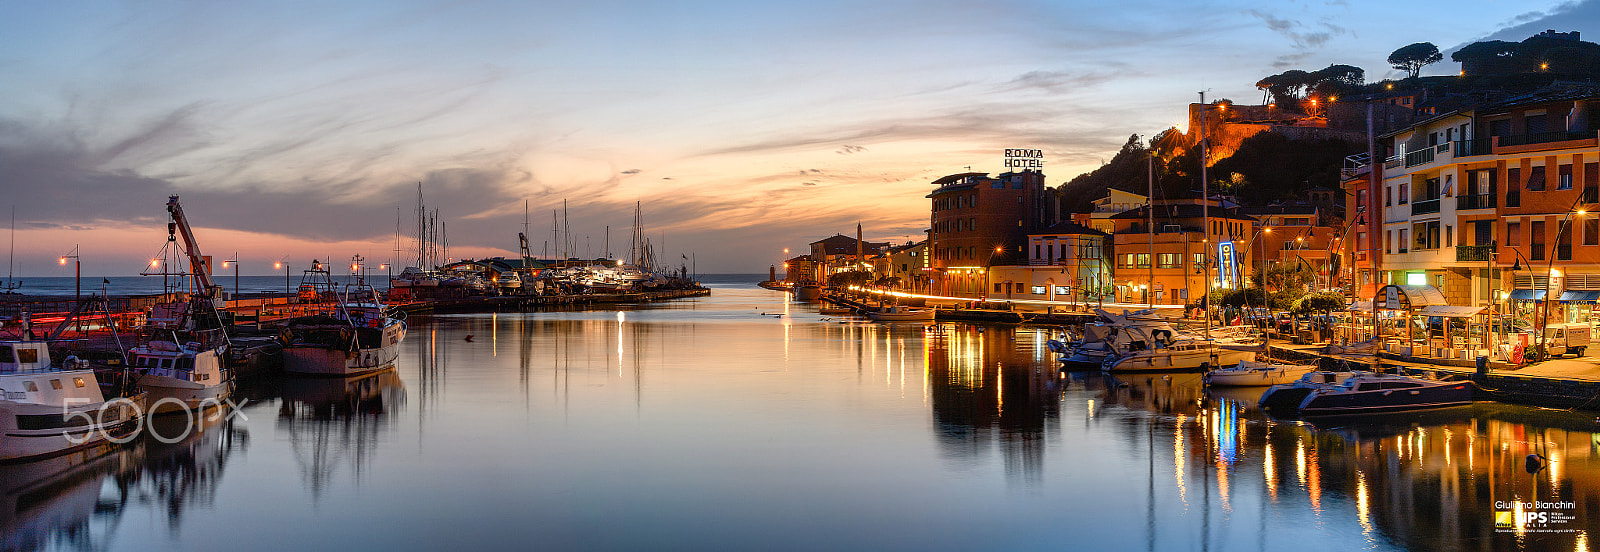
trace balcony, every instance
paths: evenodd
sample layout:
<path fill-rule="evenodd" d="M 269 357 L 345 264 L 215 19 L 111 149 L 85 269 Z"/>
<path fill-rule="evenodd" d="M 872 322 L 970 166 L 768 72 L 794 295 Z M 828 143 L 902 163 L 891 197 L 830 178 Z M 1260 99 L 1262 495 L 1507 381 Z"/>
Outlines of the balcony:
<path fill-rule="evenodd" d="M 1572 246 L 1569 242 L 1565 244 L 1558 244 L 1556 248 L 1556 260 L 1568 261 L 1572 259 Z"/>
<path fill-rule="evenodd" d="M 1492 149 L 1493 145 L 1492 139 L 1488 138 L 1482 138 L 1470 140 L 1459 140 L 1454 143 L 1454 157 L 1458 158 L 1471 156 L 1486 155 L 1493 153 Z"/>
<path fill-rule="evenodd" d="M 1412 215 L 1416 215 L 1436 213 L 1440 212 L 1441 207 L 1439 199 L 1429 199 L 1431 200 L 1416 201 L 1412 203 Z"/>
<path fill-rule="evenodd" d="M 1433 162 L 1435 155 L 1435 150 L 1430 147 L 1419 150 L 1406 153 L 1404 160 L 1404 166 L 1408 168 Z"/>
<path fill-rule="evenodd" d="M 1478 194 L 1476 195 L 1465 195 L 1457 196 L 1457 210 L 1486 209 L 1491 209 L 1496 207 L 1495 196 L 1492 194 Z"/>
<path fill-rule="evenodd" d="M 1540 260 L 1544 260 L 1546 256 L 1545 251 L 1545 244 L 1541 243 L 1534 243 L 1530 245 L 1530 252 L 1529 259 L 1535 261 Z"/>
<path fill-rule="evenodd" d="M 1458 262 L 1480 262 L 1490 260 L 1493 254 L 1493 247 L 1489 246 L 1469 245 L 1460 245 L 1456 247 L 1456 255 L 1455 260 Z"/>
<path fill-rule="evenodd" d="M 1497 146 L 1502 147 L 1518 146 L 1578 140 L 1593 139 L 1597 137 L 1594 131 L 1584 132 L 1572 132 L 1564 131 L 1557 131 L 1522 135 L 1518 136 L 1500 136 Z"/>
<path fill-rule="evenodd" d="M 1587 204 L 1600 203 L 1600 187 L 1592 186 L 1585 186 L 1582 196 L 1582 202 Z"/>

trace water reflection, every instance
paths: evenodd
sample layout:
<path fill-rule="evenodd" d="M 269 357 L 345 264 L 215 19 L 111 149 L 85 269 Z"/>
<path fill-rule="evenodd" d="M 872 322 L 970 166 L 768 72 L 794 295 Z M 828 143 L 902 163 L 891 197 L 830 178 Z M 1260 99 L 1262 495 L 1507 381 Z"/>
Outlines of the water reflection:
<path fill-rule="evenodd" d="M 1035 484 L 1041 479 L 1047 442 L 1056 435 L 1051 429 L 1057 419 L 1062 381 L 1060 372 L 1036 361 L 1031 351 L 1017 347 L 1039 333 L 1010 326 L 945 325 L 929 328 L 925 336 L 925 355 L 935 429 L 941 449 L 948 458 L 969 459 L 980 455 L 993 444 L 1002 452 L 1007 476 L 1027 484 Z"/>
<path fill-rule="evenodd" d="M 275 424 L 280 435 L 288 441 L 305 485 L 315 501 L 323 495 L 341 466 L 348 465 L 357 484 L 361 483 L 365 471 L 370 467 L 383 434 L 396 424 L 392 415 L 404 407 L 405 389 L 393 367 L 371 374 L 347 378 L 285 378 L 282 383 L 282 395 Z"/>
<path fill-rule="evenodd" d="M 96 448 L 28 463 L 0 466 L 0 550 L 101 550 L 109 548 L 128 511 L 148 510 L 164 516 L 168 530 L 179 533 L 190 510 L 213 508 L 229 457 L 245 452 L 249 444 L 249 432 L 223 412 L 213 412 L 190 421 L 179 415 L 154 418 L 148 427 L 165 438 L 157 439 L 147 433 L 126 446 Z"/>

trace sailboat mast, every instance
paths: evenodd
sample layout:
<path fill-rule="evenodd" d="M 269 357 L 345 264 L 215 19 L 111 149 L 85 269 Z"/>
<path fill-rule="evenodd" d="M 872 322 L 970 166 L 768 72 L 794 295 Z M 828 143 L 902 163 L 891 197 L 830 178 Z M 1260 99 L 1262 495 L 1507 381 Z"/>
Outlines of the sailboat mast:
<path fill-rule="evenodd" d="M 1200 159 L 1202 183 L 1202 203 L 1203 225 L 1206 238 L 1203 243 L 1207 250 L 1203 253 L 1209 257 L 1211 250 L 1210 238 L 1212 233 L 1209 217 L 1209 199 L 1207 165 L 1206 130 L 1206 116 L 1205 91 L 1199 91 L 1201 116 L 1200 149 Z M 1203 304 L 1205 308 L 1205 321 L 1204 338 L 1211 339 L 1210 328 L 1211 324 L 1209 299 L 1211 290 L 1210 263 L 1204 263 L 1205 291 L 1206 295 Z"/>

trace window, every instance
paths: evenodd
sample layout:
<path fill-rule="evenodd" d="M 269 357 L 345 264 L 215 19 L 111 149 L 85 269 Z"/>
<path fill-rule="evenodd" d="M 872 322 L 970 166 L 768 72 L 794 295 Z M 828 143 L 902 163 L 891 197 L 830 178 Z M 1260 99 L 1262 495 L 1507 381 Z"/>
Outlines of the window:
<path fill-rule="evenodd" d="M 1399 185 L 1398 196 L 1398 204 L 1404 205 L 1408 203 L 1410 198 L 1409 188 L 1409 183 L 1402 183 Z"/>
<path fill-rule="evenodd" d="M 58 390 L 62 389 L 63 385 L 59 379 L 52 379 L 50 381 L 52 389 Z"/>
<path fill-rule="evenodd" d="M 1365 207 L 1367 203 L 1367 189 L 1361 189 L 1357 191 L 1356 198 L 1356 207 L 1360 209 Z"/>
<path fill-rule="evenodd" d="M 1530 243 L 1537 247 L 1542 247 L 1545 241 L 1545 222 L 1541 220 L 1536 220 L 1531 222 L 1531 238 Z"/>
<path fill-rule="evenodd" d="M 1453 247 L 1453 226 L 1447 225 L 1446 224 L 1444 232 L 1444 247 Z"/>
<path fill-rule="evenodd" d="M 84 378 L 80 377 L 73 377 L 75 388 L 83 388 L 86 384 Z"/>
<path fill-rule="evenodd" d="M 1440 226 L 1439 221 L 1428 221 L 1430 222 L 1417 223 L 1413 225 L 1413 230 L 1414 242 L 1413 249 L 1420 250 L 1427 250 L 1438 249 L 1440 244 Z"/>
<path fill-rule="evenodd" d="M 1392 187 L 1386 186 L 1385 189 L 1385 207 L 1390 206 L 1394 203 L 1392 201 L 1393 191 Z"/>
<path fill-rule="evenodd" d="M 1005 293 L 1005 289 L 1006 283 L 994 283 L 994 293 L 998 294 Z"/>
<path fill-rule="evenodd" d="M 1583 245 L 1600 245 L 1600 218 L 1595 218 L 1591 217 L 1583 219 Z"/>
<path fill-rule="evenodd" d="M 1520 234 L 1521 225 L 1520 222 L 1506 222 L 1506 246 L 1511 247 L 1517 247 L 1521 245 Z"/>
<path fill-rule="evenodd" d="M 1393 231 L 1391 230 L 1385 230 L 1385 237 L 1384 252 L 1387 254 L 1392 253 Z"/>
<path fill-rule="evenodd" d="M 1047 295 L 1047 286 L 1032 286 L 1031 292 L 1035 295 Z"/>
<path fill-rule="evenodd" d="M 10 363 L 14 361 L 13 351 L 11 346 L 7 345 L 0 345 L 0 362 Z"/>
<path fill-rule="evenodd" d="M 1542 166 L 1531 167 L 1526 183 L 1526 189 L 1532 191 L 1541 191 L 1545 190 L 1545 168 Z"/>
<path fill-rule="evenodd" d="M 1181 268 L 1181 254 L 1167 253 L 1160 253 L 1157 258 L 1157 268 Z"/>
<path fill-rule="evenodd" d="M 1397 253 L 1408 253 L 1408 230 L 1403 228 L 1398 230 Z"/>
<path fill-rule="evenodd" d="M 1480 246 L 1488 246 L 1493 239 L 1492 235 L 1493 221 L 1486 220 L 1472 221 L 1474 233 L 1474 244 Z"/>
<path fill-rule="evenodd" d="M 1138 268 L 1149 268 L 1151 260 L 1149 253 L 1140 253 L 1136 255 L 1136 263 Z"/>
<path fill-rule="evenodd" d="M 1558 166 L 1558 173 L 1557 190 L 1567 190 L 1572 189 L 1573 181 L 1572 165 L 1568 164 Z"/>
<path fill-rule="evenodd" d="M 19 363 L 27 364 L 30 363 L 39 363 L 39 351 L 35 349 L 16 349 L 16 355 Z"/>
<path fill-rule="evenodd" d="M 33 381 L 26 381 L 24 386 L 27 392 L 37 392 L 38 390 L 36 383 Z"/>

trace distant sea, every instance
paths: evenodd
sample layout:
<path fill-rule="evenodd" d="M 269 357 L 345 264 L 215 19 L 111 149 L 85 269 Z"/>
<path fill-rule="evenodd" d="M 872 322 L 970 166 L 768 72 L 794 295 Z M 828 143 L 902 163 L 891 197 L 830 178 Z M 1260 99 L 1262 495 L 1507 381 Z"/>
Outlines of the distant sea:
<path fill-rule="evenodd" d="M 110 277 L 86 276 L 81 279 L 83 294 L 98 293 L 114 296 L 149 294 L 159 294 L 164 290 L 161 276 L 116 276 Z M 75 292 L 75 277 L 24 277 L 11 280 L 18 284 L 15 291 L 30 296 L 72 296 Z M 287 290 L 292 291 L 300 284 L 300 275 L 292 275 L 287 281 L 283 276 L 239 276 L 237 286 L 244 294 L 269 293 L 283 293 Z M 766 279 L 766 274 L 702 274 L 697 277 L 707 287 L 751 285 Z M 388 276 L 384 274 L 368 275 L 368 283 L 380 290 L 388 288 Z M 217 276 L 217 283 L 231 292 L 235 287 L 235 281 L 232 275 L 225 274 Z M 335 285 L 353 282 L 355 278 L 347 276 L 334 276 Z M 0 278 L 0 290 L 9 287 Z"/>

